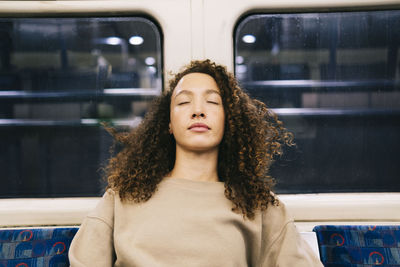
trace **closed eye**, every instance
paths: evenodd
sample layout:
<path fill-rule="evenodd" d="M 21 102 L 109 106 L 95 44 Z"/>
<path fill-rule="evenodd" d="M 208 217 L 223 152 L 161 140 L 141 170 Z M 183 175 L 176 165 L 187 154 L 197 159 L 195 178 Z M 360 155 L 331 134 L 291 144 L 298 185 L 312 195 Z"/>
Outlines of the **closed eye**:
<path fill-rule="evenodd" d="M 184 101 L 186 102 L 181 102 L 177 104 L 179 105 L 183 105 L 189 103 L 188 101 Z"/>
<path fill-rule="evenodd" d="M 211 103 L 214 104 L 219 105 L 219 103 L 214 101 L 207 101 L 207 103 Z"/>

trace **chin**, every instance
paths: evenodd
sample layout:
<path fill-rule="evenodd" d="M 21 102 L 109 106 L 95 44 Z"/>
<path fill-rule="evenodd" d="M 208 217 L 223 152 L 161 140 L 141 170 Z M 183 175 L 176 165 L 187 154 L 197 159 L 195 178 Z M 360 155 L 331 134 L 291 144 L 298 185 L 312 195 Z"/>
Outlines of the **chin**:
<path fill-rule="evenodd" d="M 211 151 L 217 149 L 218 149 L 220 143 L 222 139 L 217 138 L 209 136 L 193 136 L 195 137 L 180 139 L 184 142 L 177 142 L 178 145 L 183 149 L 189 151 L 202 152 Z"/>
<path fill-rule="evenodd" d="M 211 151 L 217 149 L 218 149 L 219 145 L 218 143 L 214 143 L 210 144 L 208 141 L 208 143 L 194 142 L 189 143 L 191 144 L 182 145 L 182 149 L 183 148 L 188 151 L 199 152 L 204 152 Z"/>

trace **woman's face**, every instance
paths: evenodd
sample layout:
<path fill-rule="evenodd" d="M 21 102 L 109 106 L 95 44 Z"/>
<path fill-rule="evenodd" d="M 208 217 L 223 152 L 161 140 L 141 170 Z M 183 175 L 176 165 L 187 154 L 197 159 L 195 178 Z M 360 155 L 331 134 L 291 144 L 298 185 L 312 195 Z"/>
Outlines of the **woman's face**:
<path fill-rule="evenodd" d="M 176 141 L 176 145 L 183 149 L 194 151 L 204 151 L 217 149 L 223 137 L 224 131 L 225 115 L 220 91 L 215 81 L 211 76 L 201 73 L 191 73 L 182 77 L 173 91 L 171 98 L 170 123 L 170 129 Z"/>

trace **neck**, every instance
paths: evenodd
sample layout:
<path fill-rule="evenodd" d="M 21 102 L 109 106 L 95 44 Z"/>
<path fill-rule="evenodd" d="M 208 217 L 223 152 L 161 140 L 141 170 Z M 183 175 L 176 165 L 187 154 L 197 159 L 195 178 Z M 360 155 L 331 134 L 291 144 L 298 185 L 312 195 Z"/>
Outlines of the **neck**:
<path fill-rule="evenodd" d="M 202 152 L 188 151 L 181 148 L 178 145 L 176 148 L 176 157 L 175 164 L 173 169 L 169 175 L 169 177 L 174 178 L 182 178 L 191 180 L 202 181 L 212 181 L 214 182 L 219 181 L 218 176 L 217 168 L 218 158 L 218 148 L 208 151 Z"/>

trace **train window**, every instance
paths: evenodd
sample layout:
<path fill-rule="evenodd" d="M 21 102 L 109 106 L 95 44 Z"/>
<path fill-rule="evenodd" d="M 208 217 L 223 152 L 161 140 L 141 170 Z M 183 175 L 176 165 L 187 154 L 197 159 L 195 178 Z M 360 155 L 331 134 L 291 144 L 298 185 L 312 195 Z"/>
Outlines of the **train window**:
<path fill-rule="evenodd" d="M 277 159 L 271 170 L 272 174 L 277 180 L 277 191 L 284 193 L 329 192 L 400 192 L 400 185 L 398 178 L 400 167 L 398 154 L 400 150 L 400 66 L 400 10 L 395 10 L 382 11 L 287 14 L 256 14 L 247 16 L 238 23 L 235 32 L 235 72 L 243 87 L 253 96 L 263 101 L 276 112 L 288 129 L 294 133 L 297 147 L 285 149 L 285 155 Z"/>
<path fill-rule="evenodd" d="M 142 118 L 151 99 L 160 94 L 162 85 L 161 32 L 154 22 L 144 17 L 94 17 L 90 18 L 0 18 L 0 168 L 2 172 L 0 179 L 0 197 L 49 197 L 72 196 L 99 196 L 104 185 L 101 181 L 99 171 L 109 156 L 109 148 L 112 143 L 112 138 L 100 125 L 100 121 L 107 121 L 118 127 L 134 127 Z"/>

